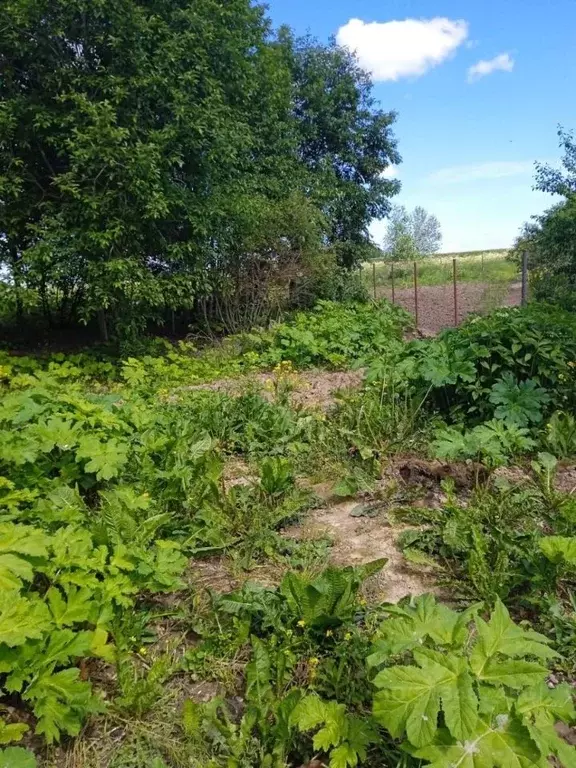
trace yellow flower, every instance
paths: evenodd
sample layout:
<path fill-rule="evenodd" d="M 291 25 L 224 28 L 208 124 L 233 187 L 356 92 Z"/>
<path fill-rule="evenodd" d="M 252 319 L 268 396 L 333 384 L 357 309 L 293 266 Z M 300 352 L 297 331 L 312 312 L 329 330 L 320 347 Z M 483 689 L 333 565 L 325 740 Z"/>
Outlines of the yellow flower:
<path fill-rule="evenodd" d="M 349 632 L 344 635 L 344 640 L 346 641 L 350 641 L 352 637 L 351 632 L 350 634 Z"/>
<path fill-rule="evenodd" d="M 306 621 L 302 619 L 298 621 L 297 624 L 298 627 L 305 627 L 306 625 Z"/>
<path fill-rule="evenodd" d="M 319 660 L 317 657 L 313 657 L 309 659 L 309 664 L 312 666 L 316 666 L 319 664 Z"/>
<path fill-rule="evenodd" d="M 330 629 L 329 628 L 326 632 L 326 637 L 332 637 L 333 635 L 333 631 Z"/>
<path fill-rule="evenodd" d="M 145 647 L 141 647 L 139 650 L 139 654 L 144 656 L 147 655 L 147 650 Z"/>

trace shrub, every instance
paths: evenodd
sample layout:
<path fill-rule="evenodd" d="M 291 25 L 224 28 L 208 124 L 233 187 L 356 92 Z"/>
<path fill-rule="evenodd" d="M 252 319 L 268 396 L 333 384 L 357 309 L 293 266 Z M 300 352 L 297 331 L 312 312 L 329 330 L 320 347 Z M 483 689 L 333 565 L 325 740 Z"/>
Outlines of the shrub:
<path fill-rule="evenodd" d="M 273 365 L 283 360 L 289 360 L 300 368 L 315 366 L 328 366 L 334 368 L 370 360 L 399 346 L 404 330 L 412 324 L 407 312 L 385 300 L 373 304 L 354 303 L 345 305 L 321 300 L 312 312 L 299 312 L 286 322 L 274 325 L 268 333 L 252 334 L 244 337 L 250 349 L 259 353 L 266 364 Z"/>
<path fill-rule="evenodd" d="M 429 393 L 429 401 L 433 407 L 452 420 L 462 419 L 472 424 L 498 417 L 521 426 L 540 421 L 542 417 L 556 409 L 572 409 L 576 404 L 576 318 L 570 313 L 544 305 L 534 304 L 523 308 L 501 309 L 485 317 L 473 317 L 460 327 L 446 331 L 435 340 L 413 343 L 403 367 L 413 383 L 424 393 Z"/>

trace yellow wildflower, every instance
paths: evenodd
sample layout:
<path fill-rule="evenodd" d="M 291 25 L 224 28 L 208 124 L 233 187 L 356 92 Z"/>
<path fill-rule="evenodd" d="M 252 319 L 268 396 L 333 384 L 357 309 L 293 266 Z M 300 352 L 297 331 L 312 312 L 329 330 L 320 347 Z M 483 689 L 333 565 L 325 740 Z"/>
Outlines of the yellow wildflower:
<path fill-rule="evenodd" d="M 297 624 L 298 627 L 305 627 L 306 625 L 306 621 L 302 619 L 298 621 Z"/>

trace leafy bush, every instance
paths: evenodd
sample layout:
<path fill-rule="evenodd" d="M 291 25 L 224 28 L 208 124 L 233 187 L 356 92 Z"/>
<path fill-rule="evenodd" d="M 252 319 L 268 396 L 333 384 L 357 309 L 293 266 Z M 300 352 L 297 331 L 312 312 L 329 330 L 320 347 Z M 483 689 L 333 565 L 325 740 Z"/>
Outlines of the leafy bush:
<path fill-rule="evenodd" d="M 436 340 L 413 343 L 402 366 L 406 374 L 423 393 L 427 393 L 431 405 L 452 420 L 462 419 L 471 424 L 477 424 L 496 416 L 523 426 L 535 423 L 555 409 L 572 409 L 576 404 L 576 320 L 572 314 L 543 305 L 533 304 L 523 308 L 497 310 L 486 317 L 473 317 L 458 328 L 445 331 Z"/>
<path fill-rule="evenodd" d="M 246 668 L 244 700 L 246 705 L 240 724 L 236 727 L 229 706 L 220 698 L 204 706 L 186 703 L 185 726 L 203 734 L 212 756 L 205 761 L 209 766 L 252 765 L 284 768 L 290 754 L 290 764 L 308 763 L 316 755 L 329 755 L 330 766 L 353 767 L 366 757 L 368 746 L 379 739 L 365 707 L 369 702 L 371 690 L 365 671 L 365 657 L 369 647 L 368 639 L 359 637 L 358 626 L 368 612 L 358 595 L 363 580 L 384 566 L 380 561 L 357 568 L 328 568 L 315 578 L 293 573 L 286 574 L 278 590 L 247 584 L 239 592 L 217 598 L 210 619 L 215 628 L 205 627 L 202 643 L 186 655 L 189 669 L 215 674 L 223 655 L 234 658 L 248 645 L 250 658 Z M 345 701 L 333 699 L 336 659 L 342 679 L 341 687 Z"/>
<path fill-rule="evenodd" d="M 433 597 L 426 596 L 389 610 L 390 617 L 382 625 L 369 663 L 374 667 L 388 665 L 375 676 L 374 717 L 396 738 L 404 738 L 403 748 L 414 757 L 439 768 L 477 764 L 491 768 L 515 765 L 546 765 L 552 756 L 565 768 L 574 764 L 576 749 L 563 740 L 554 728 L 557 721 L 570 723 L 576 718 L 570 685 L 564 683 L 550 690 L 546 682 L 548 671 L 545 663 L 556 655 L 543 635 L 520 627 L 512 621 L 504 605 L 499 600 L 488 621 L 478 616 L 478 606 L 459 613 L 436 603 Z M 410 664 L 394 663 L 399 655 Z"/>
<path fill-rule="evenodd" d="M 351 304 L 345 305 L 323 301 L 319 303 L 313 312 L 295 314 L 289 321 L 275 325 L 267 333 L 247 335 L 245 339 L 250 348 L 261 355 L 267 365 L 273 365 L 283 360 L 289 360 L 300 368 L 315 366 L 326 366 L 337 368 L 357 362 L 370 360 L 398 346 L 404 330 L 411 325 L 410 316 L 402 309 L 383 300 L 375 304 Z"/>
<path fill-rule="evenodd" d="M 432 446 L 432 452 L 437 458 L 445 460 L 462 460 L 475 459 L 493 467 L 505 464 L 510 458 L 529 451 L 536 446 L 536 442 L 530 437 L 527 429 L 518 426 L 514 423 L 493 419 L 469 430 L 453 427 L 440 428 L 435 431 Z"/>

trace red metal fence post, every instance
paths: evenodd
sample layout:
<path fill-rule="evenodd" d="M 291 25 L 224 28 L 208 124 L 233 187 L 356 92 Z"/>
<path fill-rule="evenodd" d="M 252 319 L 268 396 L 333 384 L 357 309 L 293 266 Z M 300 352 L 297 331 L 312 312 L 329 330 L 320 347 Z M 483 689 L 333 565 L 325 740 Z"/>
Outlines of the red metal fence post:
<path fill-rule="evenodd" d="M 418 300 L 418 274 L 417 263 L 415 260 L 413 265 L 414 269 L 414 290 L 415 312 L 415 322 L 416 330 L 418 330 L 419 321 Z"/>
<path fill-rule="evenodd" d="M 453 284 L 454 306 L 454 323 L 456 327 L 458 324 L 458 305 L 457 282 L 457 273 L 456 258 L 453 258 Z"/>

